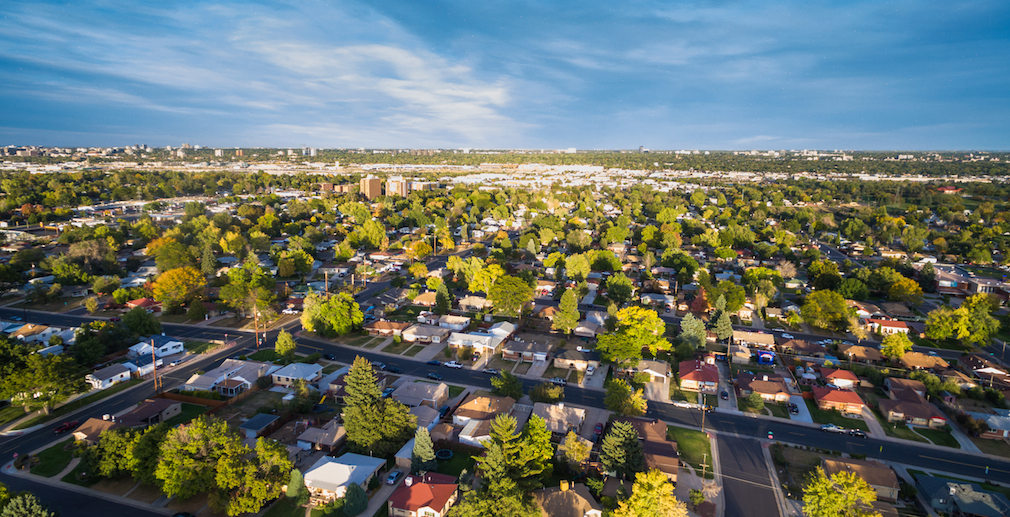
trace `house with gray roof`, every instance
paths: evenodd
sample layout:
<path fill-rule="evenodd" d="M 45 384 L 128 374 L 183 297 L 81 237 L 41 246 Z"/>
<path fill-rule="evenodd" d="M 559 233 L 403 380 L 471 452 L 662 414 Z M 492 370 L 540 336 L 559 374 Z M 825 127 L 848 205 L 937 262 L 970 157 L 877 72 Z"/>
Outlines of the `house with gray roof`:
<path fill-rule="evenodd" d="M 984 490 L 977 484 L 957 481 L 925 475 L 918 475 L 915 480 L 920 492 L 929 503 L 932 508 L 941 514 L 977 517 L 1001 517 L 1010 515 L 1010 501 L 1002 494 Z"/>
<path fill-rule="evenodd" d="M 323 366 L 316 364 L 296 363 L 292 363 L 274 372 L 271 376 L 275 385 L 289 387 L 298 380 L 303 380 L 307 383 L 314 383 L 322 378 L 322 374 Z"/>

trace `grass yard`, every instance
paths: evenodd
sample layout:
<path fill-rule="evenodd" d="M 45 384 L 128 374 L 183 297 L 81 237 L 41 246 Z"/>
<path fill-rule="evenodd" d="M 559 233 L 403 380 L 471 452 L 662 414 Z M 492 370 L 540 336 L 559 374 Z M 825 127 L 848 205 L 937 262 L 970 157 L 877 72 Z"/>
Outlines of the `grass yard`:
<path fill-rule="evenodd" d="M 27 304 L 23 302 L 11 305 L 10 307 L 22 308 L 22 307 L 33 310 L 49 312 L 62 312 L 76 308 L 82 305 L 84 297 L 74 297 L 76 298 L 63 299 L 43 304 Z"/>
<path fill-rule="evenodd" d="M 696 401 L 696 397 L 694 393 L 685 392 L 681 390 L 674 382 L 671 382 L 670 386 L 670 397 L 672 401 L 685 401 L 694 402 Z"/>
<path fill-rule="evenodd" d="M 384 504 L 380 506 L 380 507 L 372 517 L 388 517 L 388 504 Z"/>
<path fill-rule="evenodd" d="M 181 413 L 173 417 L 166 421 L 169 427 L 174 427 L 188 422 L 200 415 L 206 412 L 209 408 L 198 404 L 182 403 Z"/>
<path fill-rule="evenodd" d="M 935 444 L 958 449 L 962 447 L 957 440 L 949 431 L 942 429 L 935 429 L 915 428 L 914 432 L 926 438 Z"/>
<path fill-rule="evenodd" d="M 449 394 L 449 399 L 454 398 L 464 392 L 465 388 L 460 386 L 450 385 L 448 386 Z"/>
<path fill-rule="evenodd" d="M 370 349 L 375 348 L 383 342 L 387 338 L 381 337 L 375 337 L 364 345 L 363 348 Z"/>
<path fill-rule="evenodd" d="M 74 446 L 67 450 L 66 446 L 73 443 L 73 438 L 63 441 L 39 453 L 38 456 L 40 463 L 30 469 L 30 473 L 45 477 L 51 477 L 56 475 L 63 471 L 70 463 L 73 460 Z"/>
<path fill-rule="evenodd" d="M 425 349 L 425 346 L 417 345 L 419 346 L 414 346 L 410 348 L 405 352 L 402 355 L 410 357 L 414 357 L 421 351 Z"/>
<path fill-rule="evenodd" d="M 984 453 L 1004 457 L 1010 457 L 1010 446 L 1004 440 L 996 440 L 977 438 L 972 437 L 971 439 L 975 445 Z"/>
<path fill-rule="evenodd" d="M 344 343 L 349 346 L 362 347 L 372 340 L 374 337 L 366 335 L 350 338 L 345 338 Z"/>
<path fill-rule="evenodd" d="M 163 323 L 176 324 L 182 324 L 190 321 L 188 316 L 185 312 L 180 314 L 167 315 L 163 314 L 157 318 Z"/>
<path fill-rule="evenodd" d="M 569 371 L 566 369 L 557 368 L 553 366 L 549 366 L 545 371 L 542 377 L 548 379 L 558 377 L 563 378 L 567 378 Z M 532 364 L 530 363 L 523 363 L 526 364 Z M 517 368 L 517 373 L 519 373 Z"/>
<path fill-rule="evenodd" d="M 711 450 L 711 445 L 708 436 L 701 432 L 673 426 L 667 426 L 667 438 L 676 441 L 680 455 L 680 460 L 691 465 L 699 474 L 702 469 L 702 463 L 708 463 L 709 465 L 706 470 L 706 479 L 714 479 L 714 475 L 711 464 L 712 457 Z"/>
<path fill-rule="evenodd" d="M 393 354 L 401 354 L 413 346 L 412 342 L 402 341 L 396 344 L 395 340 L 385 347 L 382 351 Z"/>
<path fill-rule="evenodd" d="M 278 360 L 280 356 L 275 350 L 271 349 L 264 349 L 256 352 L 248 356 L 249 361 L 250 360 L 266 362 L 272 362 Z"/>
<path fill-rule="evenodd" d="M 83 479 L 78 479 L 78 476 L 84 473 L 84 465 L 79 463 L 73 470 L 66 475 L 62 477 L 61 481 L 78 485 L 84 487 L 90 487 L 102 480 L 97 476 L 90 476 Z M 153 499 L 148 502 L 153 502 Z"/>
<path fill-rule="evenodd" d="M 779 479 L 782 484 L 788 487 L 790 492 L 795 493 L 800 492 L 809 475 L 821 462 L 823 455 L 815 452 L 783 446 L 777 443 L 772 450 L 776 464 L 783 468 L 778 469 Z"/>
<path fill-rule="evenodd" d="M 341 366 L 337 364 L 327 364 L 329 365 L 323 367 L 322 374 L 325 375 L 335 372 L 341 368 Z"/>
<path fill-rule="evenodd" d="M 487 368 L 491 368 L 496 369 L 500 371 L 510 371 L 517 364 L 513 361 L 503 359 L 500 355 L 495 355 L 488 360 Z"/>
<path fill-rule="evenodd" d="M 212 343 L 201 341 L 196 341 L 192 342 L 188 342 L 184 344 L 185 349 L 189 352 L 195 354 L 203 354 L 208 353 L 215 349 L 219 345 Z"/>
<path fill-rule="evenodd" d="M 532 363 L 525 362 L 521 362 L 516 367 L 513 373 L 517 375 L 526 374 L 532 366 Z"/>
<path fill-rule="evenodd" d="M 464 468 L 473 474 L 474 470 L 475 461 L 471 455 L 455 452 L 450 460 L 437 460 L 438 464 L 437 473 L 458 477 Z"/>
<path fill-rule="evenodd" d="M 253 318 L 229 318 L 231 317 L 222 319 L 213 322 L 211 326 L 218 327 L 222 327 L 240 329 L 248 325 L 253 325 Z"/>
<path fill-rule="evenodd" d="M 866 431 L 870 430 L 867 425 L 862 419 L 855 419 L 846 417 L 836 411 L 819 409 L 813 400 L 805 400 L 812 418 L 814 422 L 823 424 L 832 423 L 838 426 L 848 428 L 854 428 Z"/>
<path fill-rule="evenodd" d="M 140 379 L 131 379 L 131 380 L 117 384 L 107 389 L 75 400 L 57 408 L 53 409 L 49 415 L 40 415 L 35 417 L 16 426 L 15 429 L 23 429 L 47 422 L 52 420 L 61 418 L 63 415 L 120 392 L 144 381 Z"/>
<path fill-rule="evenodd" d="M 0 426 L 4 425 L 27 415 L 23 406 L 8 406 L 0 409 Z"/>
<path fill-rule="evenodd" d="M 787 406 L 784 404 L 780 404 L 766 403 L 765 408 L 771 412 L 771 415 L 775 417 L 789 419 L 789 414 Z"/>

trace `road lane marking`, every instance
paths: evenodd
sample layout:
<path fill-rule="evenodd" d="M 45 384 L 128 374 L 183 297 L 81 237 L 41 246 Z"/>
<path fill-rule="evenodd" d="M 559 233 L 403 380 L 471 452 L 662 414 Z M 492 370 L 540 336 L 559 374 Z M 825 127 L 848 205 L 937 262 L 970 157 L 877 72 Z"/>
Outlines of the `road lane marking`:
<path fill-rule="evenodd" d="M 982 469 L 984 470 L 987 467 L 984 465 L 967 463 L 933 457 L 921 455 L 919 457 L 926 459 L 941 461 Z M 1003 469 L 990 468 L 990 471 L 993 471 L 1005 473 L 1010 473 L 1010 471 L 1002 470 Z"/>

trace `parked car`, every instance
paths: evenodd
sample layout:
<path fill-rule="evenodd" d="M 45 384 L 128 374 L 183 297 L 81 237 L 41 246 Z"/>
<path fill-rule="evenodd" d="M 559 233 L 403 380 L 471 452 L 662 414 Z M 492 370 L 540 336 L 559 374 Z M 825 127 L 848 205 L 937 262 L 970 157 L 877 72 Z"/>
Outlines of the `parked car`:
<path fill-rule="evenodd" d="M 382 394 L 382 398 L 388 398 L 392 395 L 395 390 L 395 388 L 389 387 L 383 390 Z"/>
<path fill-rule="evenodd" d="M 397 374 L 402 374 L 403 372 L 404 371 L 400 368 L 395 366 L 387 366 L 386 370 L 385 371 L 390 373 Z"/>
<path fill-rule="evenodd" d="M 562 378 L 556 377 L 554 378 L 549 379 L 550 382 L 556 385 L 562 386 L 566 386 L 567 382 L 567 380 Z"/>
<path fill-rule="evenodd" d="M 867 438 L 867 433 L 861 430 L 857 429 L 852 429 L 850 430 L 849 431 L 849 435 L 856 437 L 863 438 Z"/>
<path fill-rule="evenodd" d="M 390 485 L 394 485 L 399 479 L 402 475 L 402 471 L 396 470 L 390 472 L 386 479 L 386 483 Z"/>
<path fill-rule="evenodd" d="M 79 422 L 75 420 L 76 421 L 71 421 L 65 422 L 59 426 L 55 428 L 55 434 L 61 434 L 67 432 L 75 428 L 79 425 Z"/>
<path fill-rule="evenodd" d="M 603 435 L 602 434 L 604 429 L 604 425 L 602 422 L 598 422 L 595 426 L 594 429 L 594 433 Z"/>
<path fill-rule="evenodd" d="M 372 364 L 377 370 L 381 371 L 386 370 L 387 366 L 383 363 L 379 362 L 376 362 Z"/>
<path fill-rule="evenodd" d="M 589 365 L 586 370 L 585 376 L 591 376 L 595 373 L 596 369 L 594 365 Z"/>
<path fill-rule="evenodd" d="M 793 339 L 794 336 L 790 334 L 786 333 L 781 334 L 781 337 L 787 339 Z"/>
<path fill-rule="evenodd" d="M 789 403 L 788 405 L 788 409 L 790 414 L 798 414 L 799 412 L 798 406 L 794 403 Z"/>
<path fill-rule="evenodd" d="M 438 381 L 442 381 L 444 377 L 440 374 L 432 372 L 431 372 L 427 374 L 427 378 Z"/>
<path fill-rule="evenodd" d="M 482 370 L 483 373 L 491 375 L 498 375 L 499 373 L 500 372 L 496 369 L 492 368 L 486 368 Z"/>
<path fill-rule="evenodd" d="M 121 318 L 119 317 L 112 317 L 107 321 L 113 322 L 117 322 L 121 321 Z M 15 317 L 11 319 L 17 321 L 21 321 L 21 318 L 19 317 Z"/>
<path fill-rule="evenodd" d="M 440 418 L 444 418 L 449 412 L 451 408 L 450 407 L 449 405 L 444 405 L 439 408 L 439 412 Z"/>
<path fill-rule="evenodd" d="M 821 431 L 839 434 L 843 434 L 846 433 L 846 429 L 838 426 L 834 424 L 825 424 L 821 426 Z"/>
<path fill-rule="evenodd" d="M 673 405 L 676 407 L 690 409 L 694 407 L 692 403 L 685 401 L 678 400 L 673 402 Z"/>
<path fill-rule="evenodd" d="M 443 364 L 445 365 L 443 366 L 454 369 L 459 369 L 464 368 L 462 364 L 456 361 L 450 361 Z"/>
<path fill-rule="evenodd" d="M 438 366 L 442 364 L 437 360 L 430 360 L 425 363 L 429 365 Z"/>
<path fill-rule="evenodd" d="M 729 395 L 728 391 L 725 391 L 725 390 L 720 393 L 720 398 L 723 400 L 727 400 L 729 399 Z"/>

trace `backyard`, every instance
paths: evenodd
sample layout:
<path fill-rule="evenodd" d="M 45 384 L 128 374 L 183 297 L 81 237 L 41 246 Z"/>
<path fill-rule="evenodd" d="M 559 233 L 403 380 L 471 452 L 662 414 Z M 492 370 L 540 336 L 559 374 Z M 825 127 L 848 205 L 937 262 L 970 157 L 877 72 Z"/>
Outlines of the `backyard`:
<path fill-rule="evenodd" d="M 705 475 L 706 479 L 714 479 L 714 474 L 711 467 L 711 445 L 708 436 L 701 432 L 674 426 L 667 426 L 667 439 L 676 441 L 678 451 L 680 455 L 680 460 L 692 466 L 700 477 L 703 463 L 708 463 Z"/>
<path fill-rule="evenodd" d="M 182 403 L 181 413 L 171 418 L 165 422 L 169 427 L 174 427 L 181 424 L 187 423 L 198 416 L 206 412 L 210 408 L 198 404 Z"/>

